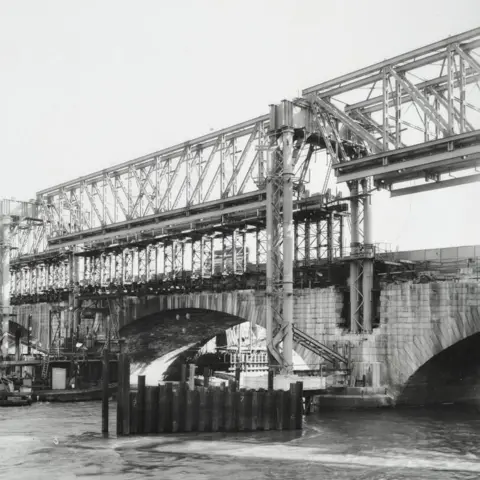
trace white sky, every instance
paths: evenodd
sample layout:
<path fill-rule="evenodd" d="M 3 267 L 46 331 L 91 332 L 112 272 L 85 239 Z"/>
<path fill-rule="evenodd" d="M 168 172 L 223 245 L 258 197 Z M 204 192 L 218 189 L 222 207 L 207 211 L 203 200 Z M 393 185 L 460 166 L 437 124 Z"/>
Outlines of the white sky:
<path fill-rule="evenodd" d="M 480 0 L 406 0 L 402 1 L 376 0 L 231 1 L 197 0 L 156 1 L 92 0 L 75 1 L 0 0 L 0 197 L 33 198 L 36 191 L 56 184 L 268 112 L 268 105 L 298 95 L 302 89 L 350 71 L 478 26 L 480 15 Z M 374 239 L 403 249 L 424 248 L 480 243 L 480 226 L 477 211 L 480 200 L 480 185 L 472 185 L 392 199 L 384 193 L 374 195 Z"/>

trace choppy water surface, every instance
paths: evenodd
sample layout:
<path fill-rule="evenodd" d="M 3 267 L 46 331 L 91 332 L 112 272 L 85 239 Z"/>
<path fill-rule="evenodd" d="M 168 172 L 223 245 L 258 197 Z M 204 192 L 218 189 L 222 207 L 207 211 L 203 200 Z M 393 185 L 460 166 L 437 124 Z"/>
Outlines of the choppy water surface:
<path fill-rule="evenodd" d="M 100 403 L 85 403 L 76 405 L 38 404 L 24 408 L 0 408 L 0 478 L 20 480 L 84 478 L 123 479 L 159 478 L 166 479 L 283 479 L 287 480 L 340 479 L 390 480 L 405 479 L 480 479 L 480 412 L 451 407 L 439 410 L 412 409 L 322 413 L 308 417 L 303 432 L 270 432 L 254 434 L 201 434 L 117 438 L 113 435 L 105 440 L 100 434 Z M 111 404 L 111 428 L 114 424 L 115 404 Z"/>

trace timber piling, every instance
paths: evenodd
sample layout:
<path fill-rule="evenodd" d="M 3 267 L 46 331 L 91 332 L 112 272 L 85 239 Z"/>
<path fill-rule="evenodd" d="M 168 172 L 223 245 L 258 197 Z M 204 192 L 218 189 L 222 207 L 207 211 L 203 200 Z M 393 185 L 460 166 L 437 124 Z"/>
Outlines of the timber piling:
<path fill-rule="evenodd" d="M 117 399 L 117 435 L 138 435 L 168 433 L 201 432 L 226 432 L 280 430 L 293 430 L 302 429 L 303 413 L 303 382 L 291 383 L 289 391 L 277 390 L 253 390 L 239 389 L 236 382 L 218 387 L 212 386 L 207 379 L 203 387 L 192 387 L 192 382 L 184 381 L 157 386 L 146 386 L 144 375 L 138 377 L 138 389 L 130 392 L 130 366 L 128 357 L 121 352 L 119 362 L 119 381 Z"/>

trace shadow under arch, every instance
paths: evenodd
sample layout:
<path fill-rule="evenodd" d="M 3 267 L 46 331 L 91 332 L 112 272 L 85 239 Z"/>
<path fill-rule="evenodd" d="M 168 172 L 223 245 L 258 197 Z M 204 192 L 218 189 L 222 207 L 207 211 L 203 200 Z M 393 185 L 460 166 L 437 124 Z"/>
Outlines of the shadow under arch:
<path fill-rule="evenodd" d="M 230 328 L 246 322 L 243 318 L 219 311 L 194 308 L 183 308 L 164 311 L 141 318 L 121 328 L 120 336 L 126 339 L 125 346 L 125 351 L 133 362 L 139 365 L 147 365 L 153 361 L 181 348 L 194 345 L 194 348 L 200 348 L 212 338 Z"/>
<path fill-rule="evenodd" d="M 424 363 L 414 374 L 410 376 L 396 401 L 397 405 L 432 405 L 446 403 L 467 403 L 480 405 L 480 333 L 476 333 L 456 343 L 437 354 Z"/>
<path fill-rule="evenodd" d="M 18 335 L 20 338 L 25 337 L 27 337 L 28 333 L 28 328 L 23 325 L 20 324 L 15 321 L 10 319 L 9 322 L 9 334 L 14 337 Z"/>

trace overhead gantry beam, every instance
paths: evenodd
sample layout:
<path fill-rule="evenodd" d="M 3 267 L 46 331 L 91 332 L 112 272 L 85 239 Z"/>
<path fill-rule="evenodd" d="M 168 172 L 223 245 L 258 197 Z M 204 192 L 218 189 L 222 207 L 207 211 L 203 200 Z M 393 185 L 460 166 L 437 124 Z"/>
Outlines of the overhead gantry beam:
<path fill-rule="evenodd" d="M 416 147 L 409 147 L 366 157 L 346 163 L 334 165 L 338 182 L 347 182 L 367 177 L 374 176 L 376 184 L 385 188 L 390 185 L 406 181 L 424 178 L 426 172 L 430 174 L 442 174 L 477 167 L 480 159 L 480 130 L 426 143 Z"/>
<path fill-rule="evenodd" d="M 446 179 L 415 186 L 396 189 L 390 191 L 390 196 L 395 197 L 408 195 L 425 192 L 456 186 L 469 184 L 473 183 L 480 182 L 480 174 L 476 174 L 472 175 L 469 175 L 462 177 Z"/>

